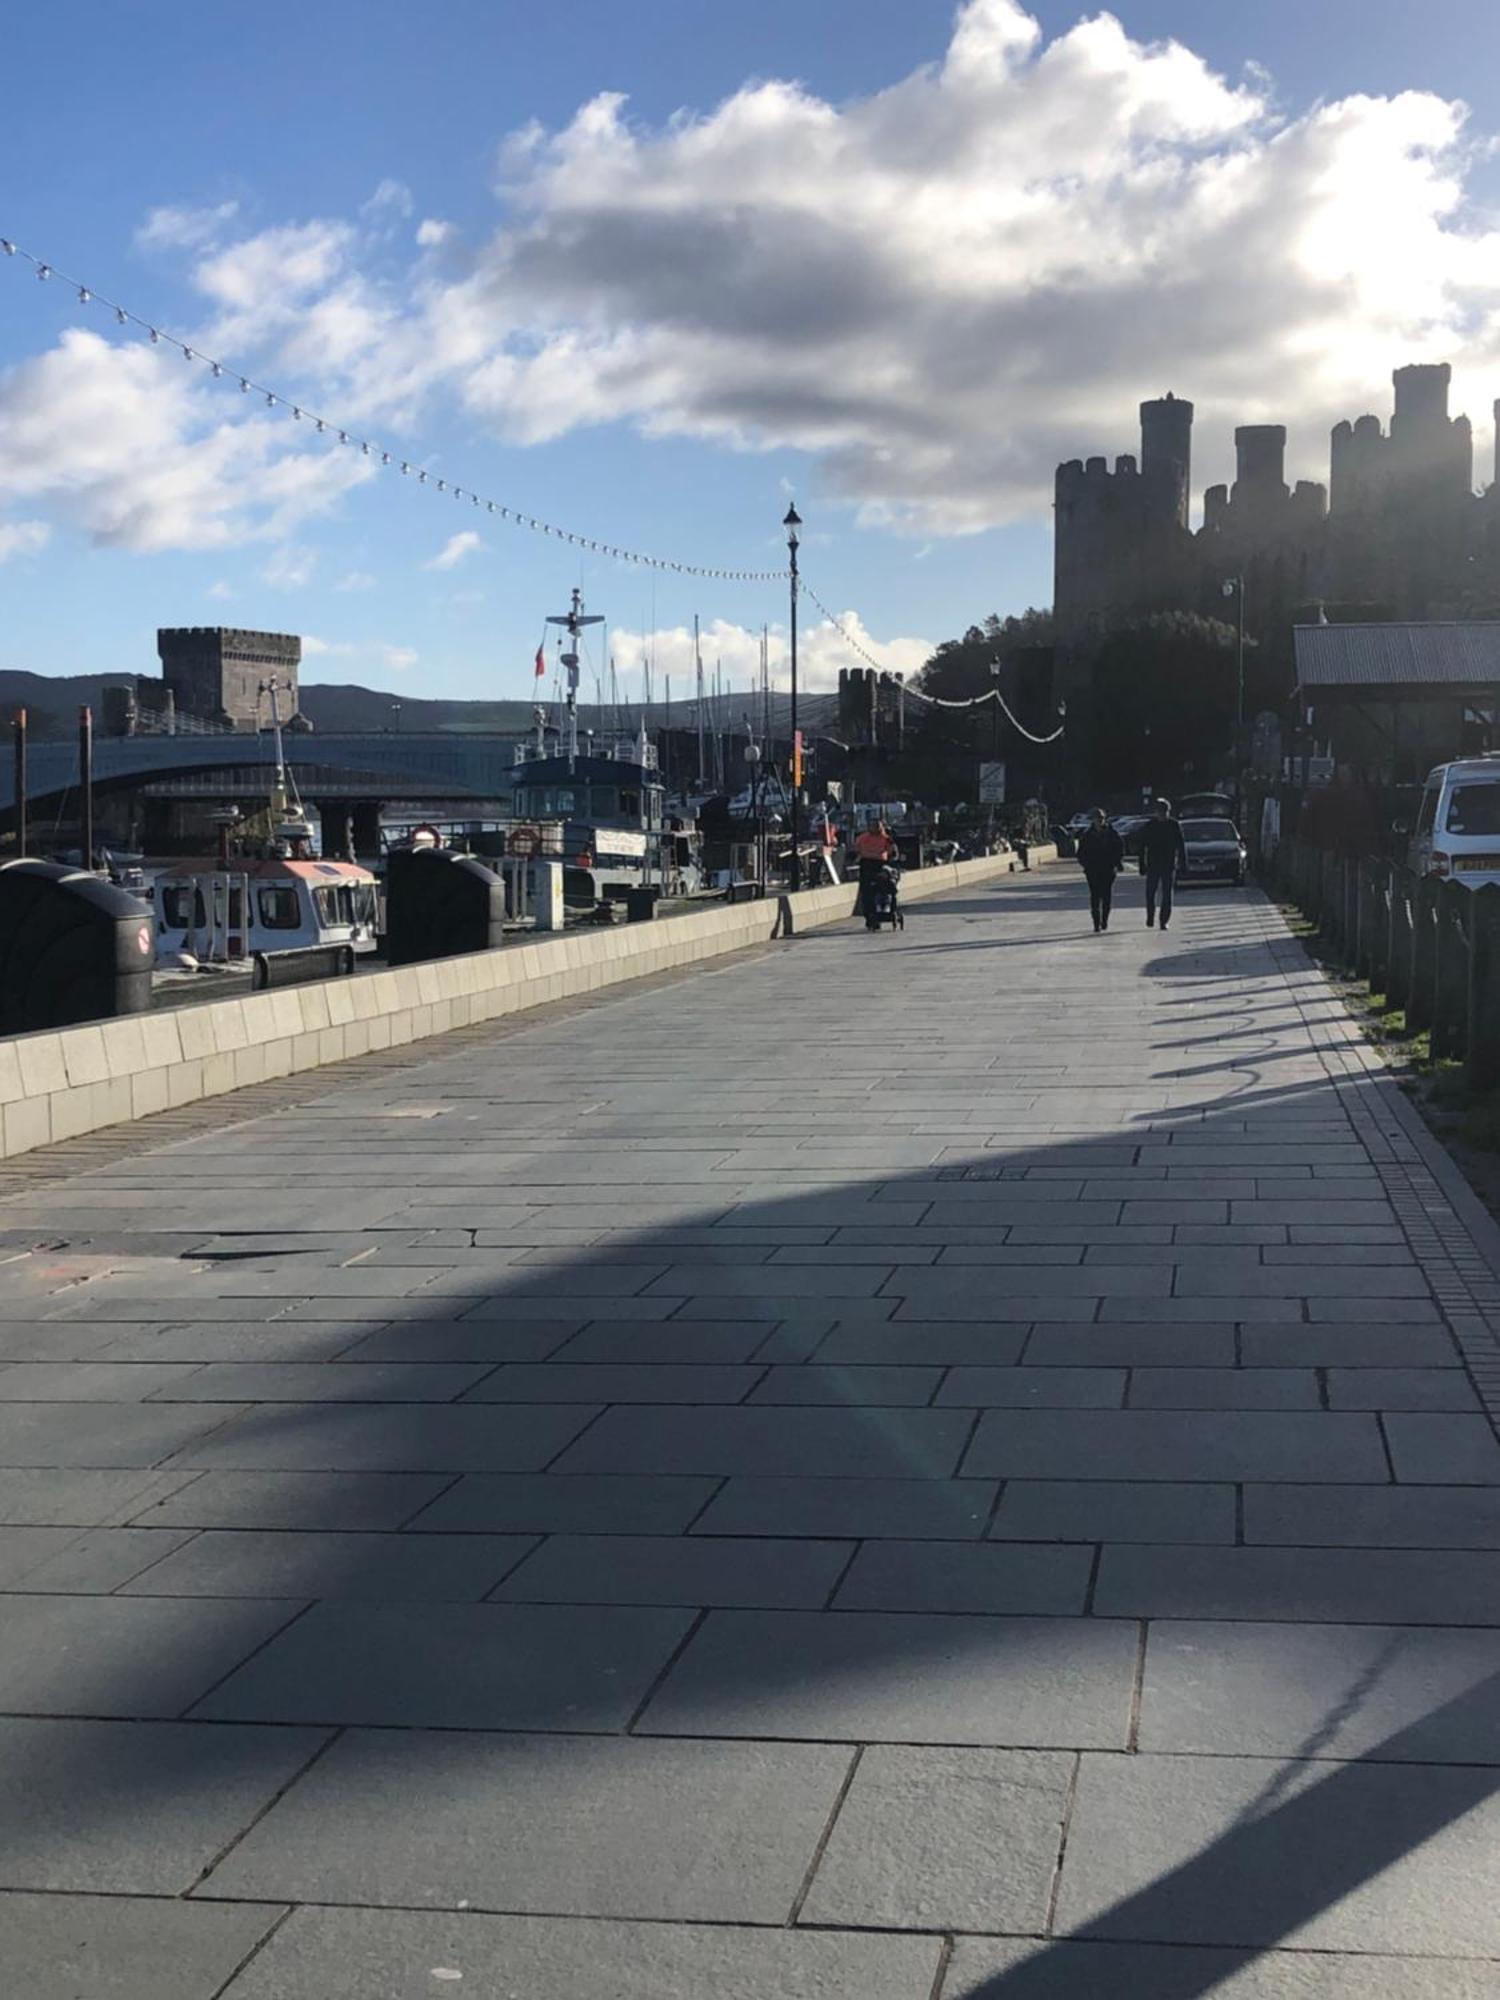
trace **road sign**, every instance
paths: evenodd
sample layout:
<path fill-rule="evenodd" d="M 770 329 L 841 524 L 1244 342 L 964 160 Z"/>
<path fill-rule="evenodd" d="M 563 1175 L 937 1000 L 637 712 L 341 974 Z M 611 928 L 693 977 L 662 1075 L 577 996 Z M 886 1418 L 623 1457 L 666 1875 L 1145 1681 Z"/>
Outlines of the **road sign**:
<path fill-rule="evenodd" d="M 537 827 L 529 825 L 517 825 L 509 830 L 506 840 L 506 849 L 508 853 L 517 857 L 534 857 L 540 849 L 540 833 Z"/>
<path fill-rule="evenodd" d="M 979 803 L 986 805 L 1004 804 L 1006 799 L 1006 764 L 1002 761 L 983 761 L 979 767 Z"/>

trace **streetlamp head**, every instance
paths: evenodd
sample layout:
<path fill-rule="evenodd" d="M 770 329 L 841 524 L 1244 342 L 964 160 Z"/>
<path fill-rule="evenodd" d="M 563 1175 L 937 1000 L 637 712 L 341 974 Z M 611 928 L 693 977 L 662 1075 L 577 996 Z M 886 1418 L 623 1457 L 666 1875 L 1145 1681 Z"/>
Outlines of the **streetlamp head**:
<path fill-rule="evenodd" d="M 1234 597 L 1239 586 L 1239 578 L 1226 578 L 1223 582 L 1221 588 L 1221 594 L 1226 600 Z"/>
<path fill-rule="evenodd" d="M 787 539 L 790 547 L 795 548 L 799 545 L 798 529 L 803 525 L 801 519 L 797 512 L 794 504 L 790 505 L 784 518 L 783 525 L 787 531 Z"/>

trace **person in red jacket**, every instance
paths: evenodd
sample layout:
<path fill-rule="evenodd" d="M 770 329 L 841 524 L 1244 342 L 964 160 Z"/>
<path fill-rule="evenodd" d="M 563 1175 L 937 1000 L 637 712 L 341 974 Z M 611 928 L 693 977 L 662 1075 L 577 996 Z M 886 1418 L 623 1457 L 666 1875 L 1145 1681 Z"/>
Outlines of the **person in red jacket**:
<path fill-rule="evenodd" d="M 879 820 L 857 836 L 854 847 L 859 873 L 858 914 L 868 916 L 867 899 L 869 886 L 883 867 L 897 859 L 899 851 L 884 822 Z"/>

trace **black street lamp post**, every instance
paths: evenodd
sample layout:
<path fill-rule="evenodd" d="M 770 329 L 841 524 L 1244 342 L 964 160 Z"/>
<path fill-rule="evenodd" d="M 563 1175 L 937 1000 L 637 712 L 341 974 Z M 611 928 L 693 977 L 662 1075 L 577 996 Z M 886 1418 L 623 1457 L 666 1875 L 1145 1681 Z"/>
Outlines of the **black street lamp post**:
<path fill-rule="evenodd" d="M 1236 758 L 1241 756 L 1245 722 L 1245 589 L 1243 573 L 1225 579 L 1222 584 L 1223 598 L 1234 598 L 1236 605 Z"/>
<path fill-rule="evenodd" d="M 789 887 L 794 890 L 801 887 L 800 828 L 800 758 L 798 752 L 798 606 L 799 584 L 798 560 L 800 519 L 793 503 L 789 507 L 783 521 L 789 551 L 790 617 L 790 722 L 792 779 L 790 803 L 791 854 L 790 858 Z"/>

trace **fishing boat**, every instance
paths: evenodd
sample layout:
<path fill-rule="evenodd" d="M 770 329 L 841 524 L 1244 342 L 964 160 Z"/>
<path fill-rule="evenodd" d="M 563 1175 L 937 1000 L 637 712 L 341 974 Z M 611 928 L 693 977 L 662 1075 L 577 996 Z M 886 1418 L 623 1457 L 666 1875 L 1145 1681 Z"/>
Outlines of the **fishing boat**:
<path fill-rule="evenodd" d="M 286 761 L 277 697 L 279 683 L 273 678 L 261 684 L 260 695 L 269 697 L 274 751 L 273 770 L 265 809 L 245 817 L 229 810 L 219 816 L 219 854 L 214 860 L 186 860 L 159 871 L 151 885 L 158 968 L 189 971 L 247 963 L 255 954 L 342 945 L 357 954 L 375 951 L 379 926 L 378 884 L 375 875 L 354 863 L 316 857 L 312 830 Z"/>

